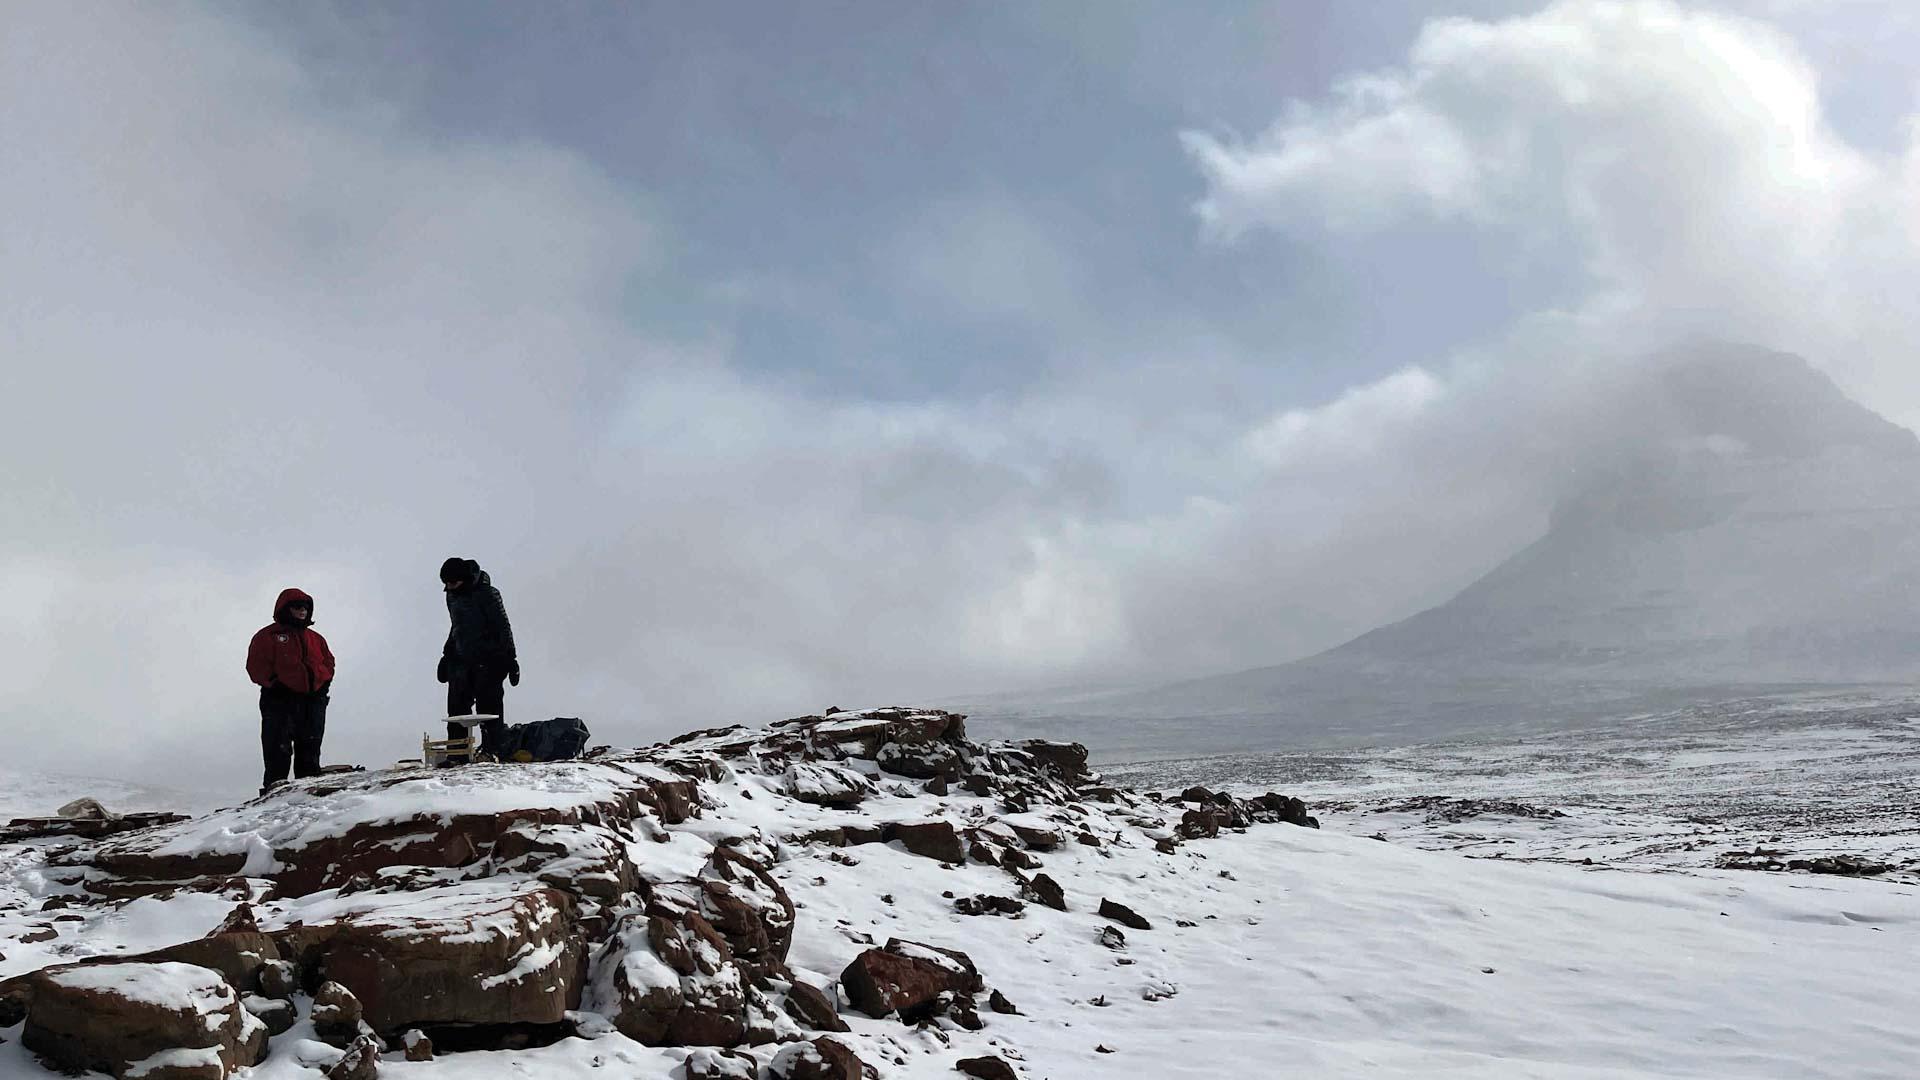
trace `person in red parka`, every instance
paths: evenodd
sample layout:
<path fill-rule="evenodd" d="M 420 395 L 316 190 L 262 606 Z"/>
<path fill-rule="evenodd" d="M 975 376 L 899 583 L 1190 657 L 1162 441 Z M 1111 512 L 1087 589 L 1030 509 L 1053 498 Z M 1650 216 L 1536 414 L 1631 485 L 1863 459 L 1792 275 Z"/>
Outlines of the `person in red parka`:
<path fill-rule="evenodd" d="M 330 687 L 335 671 L 335 659 L 322 635 L 312 629 L 313 598 L 298 588 L 287 588 L 280 593 L 274 608 L 274 621 L 252 636 L 245 667 L 251 680 L 260 687 L 261 734 L 264 763 L 262 794 L 287 779 L 290 764 L 296 779 L 320 772 L 320 754 Z"/>

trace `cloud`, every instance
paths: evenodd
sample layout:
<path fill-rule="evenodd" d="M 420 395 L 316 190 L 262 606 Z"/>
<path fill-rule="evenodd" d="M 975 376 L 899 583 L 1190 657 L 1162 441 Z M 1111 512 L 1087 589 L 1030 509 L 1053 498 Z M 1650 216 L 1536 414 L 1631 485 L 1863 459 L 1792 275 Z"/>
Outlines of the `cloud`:
<path fill-rule="evenodd" d="M 1299 469 L 1317 463 L 1339 466 L 1375 453 L 1386 430 L 1420 421 L 1428 410 L 1438 406 L 1446 391 L 1444 383 L 1422 368 L 1407 368 L 1378 381 L 1349 390 L 1334 401 L 1317 407 L 1288 409 L 1247 435 L 1247 451 L 1264 466 L 1276 470 Z"/>
<path fill-rule="evenodd" d="M 1755 340 L 1799 351 L 1827 365 L 1851 389 L 1910 422 L 1920 415 L 1920 374 L 1900 359 L 1920 343 L 1915 323 L 1890 293 L 1915 271 L 1920 219 L 1914 142 L 1895 153 L 1866 152 L 1837 136 L 1822 108 L 1819 76 L 1786 34 L 1751 19 L 1654 0 L 1564 0 L 1533 15 L 1495 22 L 1439 18 L 1428 23 L 1401 67 L 1347 80 L 1322 102 L 1296 102 L 1266 133 L 1246 141 L 1193 130 L 1184 140 L 1208 187 L 1198 211 L 1208 230 L 1229 241 L 1259 230 L 1338 236 L 1431 222 L 1512 241 L 1521 263 L 1572 262 L 1580 283 L 1559 314 L 1650 343 L 1691 333 Z"/>
<path fill-rule="evenodd" d="M 1676 341 L 1721 337 L 1792 349 L 1821 365 L 1862 401 L 1914 427 L 1920 420 L 1920 318 L 1893 294 L 1920 271 L 1920 151 L 1911 122 L 1897 151 L 1868 151 L 1838 136 L 1823 109 L 1819 76 L 1789 36 L 1756 20 L 1653 0 L 1563 0 L 1531 15 L 1495 21 L 1431 19 L 1399 66 L 1346 78 L 1320 99 L 1288 102 L 1268 131 L 1250 140 L 1194 129 L 1182 139 L 1207 188 L 1197 208 L 1203 231 L 1219 244 L 1252 244 L 1261 233 L 1316 247 L 1365 240 L 1390 259 L 1379 238 L 1407 232 L 1457 247 L 1465 274 L 1484 263 L 1466 254 L 1490 241 L 1508 246 L 1507 274 L 1570 279 L 1566 293 L 1485 341 L 1349 390 L 1321 406 L 1284 408 L 1249 431 L 1240 448 L 1252 464 L 1247 490 L 1209 513 L 1160 571 L 1136 574 L 1134 626 L 1170 627 L 1162 648 L 1217 641 L 1195 610 L 1247 611 L 1233 596 L 1251 566 L 1275 568 L 1256 590 L 1293 610 L 1267 624 L 1272 638 L 1308 646 L 1315 614 L 1330 628 L 1360 609 L 1388 619 L 1433 601 L 1535 535 L 1556 502 L 1606 459 L 1663 436 L 1621 403 L 1653 354 Z M 1342 581 L 1352 600 L 1333 603 L 1319 581 Z M 1381 296 L 1382 318 L 1418 305 Z M 1174 567 L 1226 566 L 1221 575 L 1179 575 Z"/>
<path fill-rule="evenodd" d="M 433 570 L 447 554 L 473 555 L 495 571 L 520 630 L 527 682 L 512 698 L 518 717 L 583 713 L 610 739 L 668 735 L 692 720 L 728 720 L 890 695 L 918 683 L 999 679 L 1008 669 L 1000 640 L 965 638 L 974 589 L 1036 580 L 1040 541 L 1077 500 L 1049 466 L 1021 463 L 1032 441 L 940 407 L 825 400 L 734 370 L 723 346 L 636 323 L 628 302 L 666 272 L 667 249 L 645 198 L 553 144 L 434 138 L 382 103 L 338 98 L 265 38 L 202 8 L 106 14 L 47 5 L 22 16 L 0 46 L 0 89 L 17 105 L 0 116 L 0 142 L 19 149 L 0 171 L 0 197 L 18 209 L 0 228 L 0 334 L 9 349 L 0 414 L 8 526 L 0 550 L 9 603 L 0 615 L 0 650 L 13 658 L 0 703 L 9 730 L 36 735 L 24 754 L 140 773 L 152 767 L 241 788 L 258 744 L 240 656 L 283 584 L 309 588 L 341 662 L 329 746 L 334 758 L 377 763 L 401 754 L 442 710 L 430 672 L 445 626 Z"/>
<path fill-rule="evenodd" d="M 1657 4 L 1562 3 L 1520 20 L 1430 22 L 1403 63 L 1286 107 L 1266 136 L 1187 135 L 1216 258 L 1271 232 L 1303 247 L 1422 228 L 1512 243 L 1516 273 L 1572 265 L 1579 288 L 1475 346 L 1393 358 L 1308 400 L 1275 389 L 1314 358 L 1228 339 L 1182 306 L 1115 301 L 1091 256 L 1034 204 L 941 194 L 850 249 L 881 278 L 862 304 L 825 279 L 781 286 L 785 317 L 986 370 L 994 359 L 929 337 L 922 312 L 1044 341 L 1047 362 L 954 395 L 817 386 L 742 362 L 731 326 L 703 308 L 660 315 L 658 298 L 687 296 L 688 239 L 649 193 L 557 143 L 432 132 L 398 102 L 355 96 L 350 70 L 321 78 L 276 41 L 208 9 L 28 8 L 0 41 L 0 146 L 0 197 L 23 212 L 0 218 L 0 491 L 10 527 L 0 532 L 0 719 L 43 764 L 247 788 L 258 750 L 241 650 L 282 585 L 307 587 L 340 660 L 329 756 L 375 764 L 401 755 L 442 710 L 431 672 L 446 622 L 433 570 L 450 553 L 476 557 L 496 574 L 516 623 L 527 680 L 508 700 L 515 718 L 581 714 L 611 741 L 814 708 L 1096 680 L 1149 681 L 1283 661 L 1439 600 L 1536 535 L 1586 453 L 1605 442 L 1622 360 L 1683 333 L 1717 333 L 1800 349 L 1895 415 L 1920 417 L 1905 281 L 1914 280 L 1916 152 L 1869 153 L 1837 137 L 1822 116 L 1814 71 L 1764 24 Z M 1419 319 L 1418 303 L 1380 295 L 1377 317 Z M 713 291 L 768 289 L 776 274 Z"/>

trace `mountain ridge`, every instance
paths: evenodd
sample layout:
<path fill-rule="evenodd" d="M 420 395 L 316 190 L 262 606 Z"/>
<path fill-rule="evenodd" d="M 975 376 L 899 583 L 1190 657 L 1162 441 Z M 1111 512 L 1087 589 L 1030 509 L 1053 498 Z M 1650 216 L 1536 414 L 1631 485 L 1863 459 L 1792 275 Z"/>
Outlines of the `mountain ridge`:
<path fill-rule="evenodd" d="M 1235 749 L 1306 742 L 1404 740 L 1660 711 L 1699 701 L 1815 686 L 1885 684 L 1920 680 L 1920 458 L 1920 437 L 1851 400 L 1827 377 L 1798 356 L 1714 342 L 1652 356 L 1589 414 L 1599 435 L 1552 511 L 1545 533 L 1447 600 L 1304 659 L 1046 706 L 975 712 L 1044 721 L 1106 753 L 1164 742 L 1142 725 L 1181 720 L 1179 741 Z"/>

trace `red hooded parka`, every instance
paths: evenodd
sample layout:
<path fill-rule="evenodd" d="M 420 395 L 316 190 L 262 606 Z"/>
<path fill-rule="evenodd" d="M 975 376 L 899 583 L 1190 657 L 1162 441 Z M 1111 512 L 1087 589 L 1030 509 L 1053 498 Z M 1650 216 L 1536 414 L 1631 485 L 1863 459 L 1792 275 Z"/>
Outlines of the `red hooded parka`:
<path fill-rule="evenodd" d="M 334 678 L 335 660 L 324 638 L 310 627 L 313 605 L 311 596 L 296 588 L 288 588 L 281 592 L 275 604 L 273 622 L 256 633 L 250 643 L 246 665 L 251 680 L 262 687 L 280 686 L 299 693 L 309 693 L 327 687 Z M 304 603 L 310 613 L 307 622 L 295 623 L 287 613 L 287 608 L 293 603 Z"/>

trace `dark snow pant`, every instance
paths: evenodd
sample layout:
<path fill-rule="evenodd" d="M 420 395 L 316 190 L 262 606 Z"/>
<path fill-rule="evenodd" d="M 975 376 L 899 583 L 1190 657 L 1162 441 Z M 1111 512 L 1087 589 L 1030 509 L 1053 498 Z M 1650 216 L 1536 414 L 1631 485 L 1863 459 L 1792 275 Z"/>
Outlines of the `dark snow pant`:
<path fill-rule="evenodd" d="M 264 764 L 263 788 L 287 779 L 290 765 L 296 779 L 318 774 L 328 698 L 327 693 L 301 693 L 277 687 L 262 689 L 260 700 L 262 721 L 261 734 Z"/>
<path fill-rule="evenodd" d="M 483 666 L 456 664 L 449 670 L 447 715 L 493 714 L 497 717 L 504 717 L 504 694 L 505 672 Z M 482 724 L 482 749 L 498 757 L 505 737 L 506 725 L 504 719 L 496 719 Z M 448 738 L 457 738 L 466 734 L 461 725 L 448 724 Z"/>

